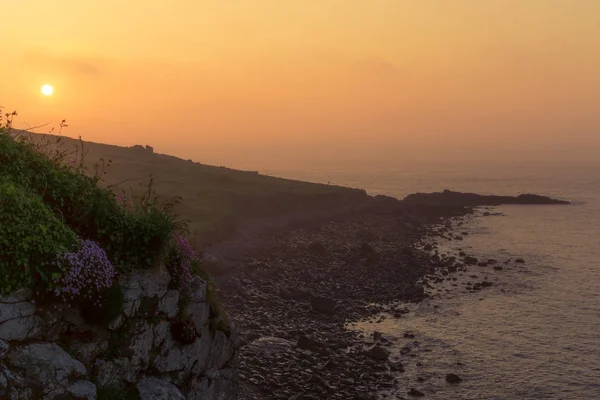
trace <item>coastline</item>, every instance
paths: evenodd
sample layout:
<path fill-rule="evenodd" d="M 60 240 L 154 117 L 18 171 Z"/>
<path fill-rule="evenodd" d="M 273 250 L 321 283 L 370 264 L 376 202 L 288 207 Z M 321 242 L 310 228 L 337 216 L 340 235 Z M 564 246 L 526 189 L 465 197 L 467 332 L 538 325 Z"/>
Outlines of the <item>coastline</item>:
<path fill-rule="evenodd" d="M 408 311 L 395 303 L 417 303 L 427 298 L 425 277 L 442 268 L 452 268 L 453 262 L 431 254 L 424 242 L 441 232 L 434 226 L 453 217 L 470 214 L 473 208 L 440 207 L 436 206 L 416 207 L 388 200 L 383 205 L 305 221 L 294 226 L 271 231 L 262 238 L 255 237 L 253 245 L 228 253 L 227 246 L 217 247 L 206 255 L 211 261 L 224 304 L 234 325 L 239 329 L 244 344 L 240 351 L 240 399 L 323 399 L 377 399 L 377 393 L 388 390 L 398 384 L 394 374 L 405 370 L 403 363 L 389 358 L 388 343 L 364 336 L 347 328 L 348 322 L 365 320 L 386 312 L 399 319 Z M 450 233 L 444 227 L 441 233 Z"/>
<path fill-rule="evenodd" d="M 437 284 L 456 279 L 453 273 L 466 272 L 469 265 L 490 266 L 495 262 L 480 261 L 464 253 L 459 257 L 437 252 L 437 239 L 462 241 L 463 217 L 473 214 L 476 204 L 413 204 L 377 195 L 369 206 L 294 218 L 251 233 L 242 231 L 238 238 L 207 249 L 206 256 L 220 289 L 222 299 L 233 323 L 240 331 L 243 344 L 240 351 L 240 399 L 377 399 L 396 389 L 396 395 L 421 396 L 421 392 L 399 380 L 399 374 L 420 361 L 411 357 L 398 357 L 389 350 L 396 344 L 376 331 L 377 324 L 388 318 L 405 318 L 411 311 L 404 304 L 417 304 L 431 296 Z M 360 333 L 350 325 L 371 320 L 373 331 Z M 471 285 L 468 290 L 477 292 L 493 284 L 484 280 Z M 485 210 L 481 215 L 495 215 Z"/>

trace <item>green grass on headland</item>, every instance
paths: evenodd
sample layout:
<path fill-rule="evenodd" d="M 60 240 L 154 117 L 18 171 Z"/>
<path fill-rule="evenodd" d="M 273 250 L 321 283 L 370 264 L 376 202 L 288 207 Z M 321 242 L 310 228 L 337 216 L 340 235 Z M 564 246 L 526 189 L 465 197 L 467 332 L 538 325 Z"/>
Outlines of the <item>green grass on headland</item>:
<path fill-rule="evenodd" d="M 149 190 L 142 195 L 135 198 L 126 206 L 122 204 L 112 191 L 103 186 L 98 176 L 90 175 L 83 165 L 71 161 L 68 152 L 43 150 L 26 135 L 13 132 L 5 127 L 0 127 L 0 274 L 0 291 L 5 293 L 42 282 L 50 283 L 50 278 L 58 274 L 56 262 L 58 255 L 67 253 L 73 249 L 79 239 L 96 241 L 116 266 L 141 268 L 156 265 L 165 254 L 173 233 L 181 226 L 170 210 L 171 203 L 162 201 Z"/>
<path fill-rule="evenodd" d="M 227 233 L 221 231 L 229 229 L 241 218 L 252 216 L 269 216 L 296 210 L 304 210 L 329 204 L 339 204 L 338 199 L 345 199 L 349 202 L 364 199 L 367 194 L 362 190 L 352 189 L 338 186 L 305 182 L 262 175 L 256 172 L 236 170 L 224 167 L 211 166 L 149 151 L 140 146 L 122 147 L 112 145 L 84 142 L 83 147 L 86 154 L 85 160 L 89 169 L 94 169 L 94 164 L 101 160 L 105 163 L 111 162 L 103 178 L 118 193 L 139 189 L 140 185 L 145 185 L 152 175 L 155 191 L 164 198 L 181 197 L 181 201 L 176 208 L 177 214 L 188 222 L 192 239 L 195 235 L 197 246 L 205 239 L 218 236 Z M 62 148 L 72 150 L 81 146 L 79 140 L 63 137 L 61 142 Z"/>

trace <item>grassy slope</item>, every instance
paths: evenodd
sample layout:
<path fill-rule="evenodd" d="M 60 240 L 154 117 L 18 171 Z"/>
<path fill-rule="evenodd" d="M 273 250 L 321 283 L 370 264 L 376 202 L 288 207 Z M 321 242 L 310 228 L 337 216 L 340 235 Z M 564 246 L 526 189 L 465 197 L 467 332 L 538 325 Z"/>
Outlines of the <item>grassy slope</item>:
<path fill-rule="evenodd" d="M 221 235 L 217 232 L 242 217 L 275 215 L 292 211 L 299 211 L 311 208 L 334 208 L 341 203 L 362 202 L 367 197 L 364 191 L 337 186 L 303 182 L 261 175 L 257 173 L 205 165 L 167 155 L 152 153 L 134 148 L 84 142 L 84 148 L 87 153 L 86 162 L 91 166 L 101 158 L 113 160 L 105 177 L 108 184 L 119 184 L 115 190 L 139 189 L 140 185 L 147 184 L 152 173 L 157 194 L 167 197 L 181 196 L 183 199 L 178 211 L 181 216 L 190 221 L 190 228 L 199 238 L 212 235 Z M 75 149 L 79 141 L 65 137 L 61 147 L 66 150 Z"/>

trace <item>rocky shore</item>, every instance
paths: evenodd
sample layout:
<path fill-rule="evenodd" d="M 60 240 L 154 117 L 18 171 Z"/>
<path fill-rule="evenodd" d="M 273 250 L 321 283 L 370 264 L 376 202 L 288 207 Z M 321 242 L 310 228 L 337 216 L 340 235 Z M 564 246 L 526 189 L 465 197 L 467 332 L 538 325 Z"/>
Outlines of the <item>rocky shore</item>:
<path fill-rule="evenodd" d="M 348 322 L 377 318 L 383 314 L 400 319 L 410 311 L 400 304 L 421 302 L 435 283 L 453 279 L 451 275 L 479 261 L 465 254 L 460 257 L 443 257 L 433 251 L 432 237 L 439 236 L 456 241 L 463 238 L 452 229 L 450 218 L 472 214 L 473 208 L 458 204 L 416 204 L 378 196 L 370 207 L 295 224 L 293 228 L 275 231 L 244 248 L 222 246 L 208 249 L 205 257 L 209 271 L 217 276 L 223 300 L 232 320 L 240 330 L 242 345 L 239 355 L 240 369 L 241 400 L 268 399 L 376 399 L 378 394 L 398 387 L 398 374 L 403 372 L 407 362 L 418 362 L 409 357 L 400 359 L 390 355 L 391 342 L 374 330 L 371 334 L 364 335 L 348 329 Z M 408 397 L 422 395 L 416 390 L 401 388 Z M 473 290 L 481 290 L 487 283 L 475 283 Z"/>

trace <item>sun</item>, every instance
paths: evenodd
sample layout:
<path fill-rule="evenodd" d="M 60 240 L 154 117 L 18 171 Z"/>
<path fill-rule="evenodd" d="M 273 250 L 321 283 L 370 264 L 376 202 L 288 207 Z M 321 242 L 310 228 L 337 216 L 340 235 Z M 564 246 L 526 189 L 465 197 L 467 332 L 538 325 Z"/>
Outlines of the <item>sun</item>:
<path fill-rule="evenodd" d="M 48 84 L 44 84 L 41 88 L 41 90 L 42 94 L 46 96 L 50 96 L 52 95 L 54 90 L 52 86 Z"/>

